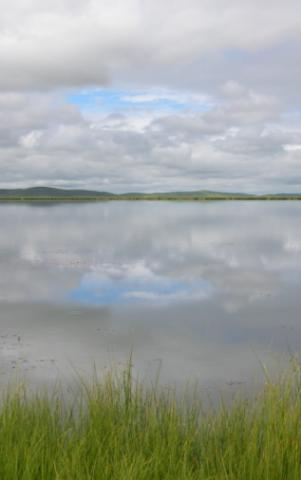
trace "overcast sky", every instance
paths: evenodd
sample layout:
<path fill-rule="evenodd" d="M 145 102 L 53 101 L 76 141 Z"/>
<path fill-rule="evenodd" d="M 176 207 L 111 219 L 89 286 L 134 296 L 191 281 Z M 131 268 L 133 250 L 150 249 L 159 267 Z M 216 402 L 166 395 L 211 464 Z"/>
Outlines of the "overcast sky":
<path fill-rule="evenodd" d="M 22 187 L 39 185 L 90 188 L 115 192 L 203 189 L 250 192 L 301 192 L 301 0 L 147 0 L 0 0 L 0 187 Z"/>

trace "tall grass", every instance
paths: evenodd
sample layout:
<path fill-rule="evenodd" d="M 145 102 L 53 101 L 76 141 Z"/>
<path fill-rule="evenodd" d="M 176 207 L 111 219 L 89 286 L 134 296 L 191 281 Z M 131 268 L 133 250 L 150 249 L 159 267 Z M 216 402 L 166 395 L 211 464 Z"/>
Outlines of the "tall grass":
<path fill-rule="evenodd" d="M 219 406 L 202 411 L 201 399 L 180 400 L 171 390 L 149 389 L 133 380 L 131 368 L 119 375 L 110 374 L 100 381 L 80 385 L 80 392 L 67 401 L 58 390 L 52 394 L 27 394 L 25 386 L 20 386 L 13 392 L 7 392 L 0 407 L 0 480 L 42 480 L 47 479 L 66 480 L 113 479 L 124 480 L 195 480 L 238 480 L 301 479 L 301 376 L 300 367 L 296 366 L 276 382 L 267 380 L 260 393 L 248 400 L 242 397 L 235 399 L 229 408 L 221 401 Z"/>

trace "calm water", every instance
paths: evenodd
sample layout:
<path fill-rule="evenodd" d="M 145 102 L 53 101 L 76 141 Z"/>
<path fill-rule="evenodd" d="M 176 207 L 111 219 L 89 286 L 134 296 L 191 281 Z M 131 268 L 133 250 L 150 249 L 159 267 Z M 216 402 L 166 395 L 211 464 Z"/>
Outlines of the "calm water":
<path fill-rule="evenodd" d="M 301 202 L 231 202 L 209 203 L 117 202 L 115 203 L 44 205 L 0 205 L 1 234 L 0 239 L 0 373 L 3 382 L 16 371 L 36 382 L 72 378 L 75 370 L 89 372 L 94 362 L 101 369 L 126 360 L 132 350 L 135 368 L 143 378 L 154 379 L 160 367 L 162 381 L 177 383 L 196 378 L 206 388 L 222 385 L 233 385 L 248 381 L 260 370 L 259 361 L 270 363 L 301 349 Z"/>

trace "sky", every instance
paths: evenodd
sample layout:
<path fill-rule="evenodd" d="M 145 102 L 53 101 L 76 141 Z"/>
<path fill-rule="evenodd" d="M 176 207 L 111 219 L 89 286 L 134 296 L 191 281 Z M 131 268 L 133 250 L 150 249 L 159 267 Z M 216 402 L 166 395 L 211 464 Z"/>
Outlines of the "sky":
<path fill-rule="evenodd" d="M 42 185 L 69 188 L 85 188 L 111 192 L 201 190 L 235 191 L 256 193 L 271 192 L 301 192 L 301 61 L 301 2 L 297 0 L 142 0 L 0 0 L 0 189 Z"/>

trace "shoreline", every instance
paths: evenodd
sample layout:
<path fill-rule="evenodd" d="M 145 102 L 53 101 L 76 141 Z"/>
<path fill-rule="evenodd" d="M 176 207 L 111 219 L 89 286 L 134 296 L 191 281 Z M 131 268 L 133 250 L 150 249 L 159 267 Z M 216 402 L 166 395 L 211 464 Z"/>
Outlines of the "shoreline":
<path fill-rule="evenodd" d="M 46 203 L 55 202 L 60 202 L 64 203 L 69 202 L 105 202 L 128 201 L 150 201 L 169 202 L 173 201 L 178 202 L 205 202 L 228 201 L 246 201 L 250 202 L 257 201 L 301 201 L 301 195 L 295 196 L 245 196 L 198 196 L 169 196 L 143 195 L 135 196 L 118 195 L 114 196 L 97 196 L 99 197 L 82 196 L 78 197 L 74 196 L 59 196 L 55 197 L 53 196 L 49 197 L 45 196 L 18 196 L 0 197 L 0 203 L 23 203 L 42 202 Z"/>

